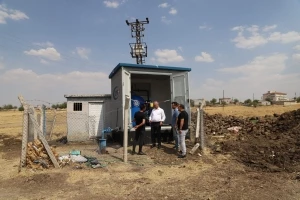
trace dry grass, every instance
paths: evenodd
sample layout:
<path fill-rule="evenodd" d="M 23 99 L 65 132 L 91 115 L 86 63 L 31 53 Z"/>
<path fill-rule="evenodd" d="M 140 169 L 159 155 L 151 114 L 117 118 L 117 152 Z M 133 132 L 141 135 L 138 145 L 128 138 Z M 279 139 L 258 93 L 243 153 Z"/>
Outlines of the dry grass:
<path fill-rule="evenodd" d="M 262 106 L 254 108 L 255 107 L 237 106 L 233 106 L 217 107 L 206 107 L 205 110 L 208 114 L 218 114 L 227 115 L 240 116 L 247 117 L 258 116 L 273 115 L 274 113 L 281 114 L 285 112 L 291 111 L 293 110 L 300 109 L 300 104 L 296 104 L 298 105 L 284 106 L 275 105 L 273 106 Z"/>
<path fill-rule="evenodd" d="M 22 129 L 23 125 L 22 123 L 23 119 L 23 112 L 17 111 L 1 111 L 0 114 L 0 134 L 7 135 L 14 137 L 20 137 L 22 133 Z M 56 113 L 52 110 L 47 110 L 46 114 L 47 118 L 46 122 L 47 132 L 48 133 L 50 133 L 55 115 L 56 115 L 56 122 L 53 128 L 53 137 L 56 138 L 63 134 L 66 134 L 67 127 L 66 116 L 66 110 L 57 111 Z"/>

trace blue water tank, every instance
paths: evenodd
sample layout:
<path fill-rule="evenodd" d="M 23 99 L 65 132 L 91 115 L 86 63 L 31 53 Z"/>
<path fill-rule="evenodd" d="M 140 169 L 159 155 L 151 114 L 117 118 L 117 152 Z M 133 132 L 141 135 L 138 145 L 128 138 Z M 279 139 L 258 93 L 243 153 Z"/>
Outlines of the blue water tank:
<path fill-rule="evenodd" d="M 133 121 L 135 113 L 139 111 L 140 111 L 140 105 L 145 103 L 144 99 L 140 96 L 132 95 L 131 98 L 131 118 Z M 136 124 L 134 121 L 132 124 L 133 128 Z"/>

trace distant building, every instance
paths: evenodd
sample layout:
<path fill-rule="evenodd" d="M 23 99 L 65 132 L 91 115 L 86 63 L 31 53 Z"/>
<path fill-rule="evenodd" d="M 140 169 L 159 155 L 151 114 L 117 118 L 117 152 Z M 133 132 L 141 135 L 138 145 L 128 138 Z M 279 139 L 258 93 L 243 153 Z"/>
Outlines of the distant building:
<path fill-rule="evenodd" d="M 232 99 L 230 98 L 219 98 L 219 102 L 221 105 L 224 101 L 226 104 L 231 104 L 232 103 Z"/>
<path fill-rule="evenodd" d="M 267 93 L 263 94 L 263 98 L 262 99 L 263 101 L 270 100 L 274 102 L 281 101 L 289 101 L 288 97 L 287 99 L 287 94 L 285 93 L 274 91 L 268 91 Z"/>
<path fill-rule="evenodd" d="M 205 100 L 203 99 L 192 99 L 194 102 L 194 106 L 196 107 L 201 106 L 202 102 L 203 103 L 205 107 Z"/>
<path fill-rule="evenodd" d="M 260 102 L 259 100 L 259 105 L 266 106 L 271 105 L 271 102 L 262 100 Z"/>

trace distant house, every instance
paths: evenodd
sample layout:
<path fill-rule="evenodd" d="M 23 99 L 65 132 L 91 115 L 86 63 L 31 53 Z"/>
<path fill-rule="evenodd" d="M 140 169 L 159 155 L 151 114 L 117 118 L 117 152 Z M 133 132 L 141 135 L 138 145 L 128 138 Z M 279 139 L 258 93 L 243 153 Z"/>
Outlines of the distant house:
<path fill-rule="evenodd" d="M 270 100 L 274 102 L 283 101 L 289 101 L 288 97 L 287 99 L 287 94 L 285 93 L 274 91 L 268 91 L 267 93 L 263 94 L 262 100 L 265 101 Z"/>
<path fill-rule="evenodd" d="M 262 100 L 260 102 L 259 100 L 259 105 L 266 106 L 271 105 L 271 102 Z"/>
<path fill-rule="evenodd" d="M 219 102 L 221 105 L 224 101 L 226 104 L 231 104 L 232 103 L 232 99 L 230 98 L 219 98 Z"/>
<path fill-rule="evenodd" d="M 205 100 L 203 99 L 192 99 L 194 102 L 194 106 L 197 107 L 201 105 L 203 103 L 205 107 Z"/>

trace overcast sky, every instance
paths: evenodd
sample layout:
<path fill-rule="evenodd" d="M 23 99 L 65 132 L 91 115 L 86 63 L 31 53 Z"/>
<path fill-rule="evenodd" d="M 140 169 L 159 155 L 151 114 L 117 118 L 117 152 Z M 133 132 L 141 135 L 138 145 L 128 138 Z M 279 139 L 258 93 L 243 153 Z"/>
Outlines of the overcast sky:
<path fill-rule="evenodd" d="M 22 1 L 18 0 L 0 0 L 0 105 L 11 103 L 15 105 L 19 105 L 17 97 L 19 93 L 29 100 L 41 100 L 53 103 L 65 101 L 63 94 L 89 94 L 110 93 L 110 81 L 107 76 L 119 62 L 136 63 L 130 56 L 128 43 L 134 41 L 131 37 L 129 28 L 125 22 L 127 18 L 130 22 L 136 18 L 143 20 L 148 16 L 150 23 L 146 28 L 144 41 L 148 43 L 148 56 L 146 64 L 186 67 L 191 67 L 190 81 L 191 97 L 208 99 L 221 97 L 224 88 L 226 97 L 241 99 L 252 98 L 252 93 L 258 99 L 269 90 L 274 90 L 288 93 L 288 97 L 300 96 L 300 0 L 243 0 L 228 0 L 224 1 L 216 0 L 114 0 L 110 1 L 94 0 L 45 0 L 41 1 L 31 0 Z"/>

